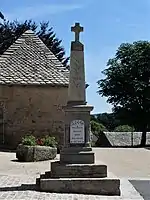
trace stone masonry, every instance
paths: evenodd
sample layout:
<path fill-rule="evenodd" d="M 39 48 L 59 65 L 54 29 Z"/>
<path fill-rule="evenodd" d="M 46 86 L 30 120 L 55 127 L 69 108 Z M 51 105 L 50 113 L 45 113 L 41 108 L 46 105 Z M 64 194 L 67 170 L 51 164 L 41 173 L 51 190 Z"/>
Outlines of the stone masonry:
<path fill-rule="evenodd" d="M 2 134 L 4 134 L 4 144 L 10 145 L 14 147 L 20 142 L 21 138 L 24 134 L 28 134 L 31 133 L 37 136 L 49 134 L 55 135 L 58 140 L 59 138 L 61 145 L 63 142 L 64 120 L 64 113 L 62 108 L 66 103 L 67 87 L 60 87 L 28 86 L 10 86 L 12 87 L 4 86 L 0 86 L 2 90 L 3 94 L 3 98 L 0 98 L 4 104 L 4 131 L 2 128 L 0 134 L 0 138 L 2 139 Z M 2 145 L 2 140 L 0 142 Z"/>
<path fill-rule="evenodd" d="M 41 135 L 50 134 L 56 136 L 56 137 L 61 145 L 63 142 L 64 120 L 64 113 L 62 107 L 66 105 L 67 99 L 68 77 L 69 71 L 65 69 L 59 61 L 45 45 L 31 30 L 27 31 L 13 44 L 6 51 L 0 58 L 0 117 L 0 145 L 3 144 L 15 147 L 20 142 L 21 138 L 24 134 L 33 134 L 37 136 Z"/>

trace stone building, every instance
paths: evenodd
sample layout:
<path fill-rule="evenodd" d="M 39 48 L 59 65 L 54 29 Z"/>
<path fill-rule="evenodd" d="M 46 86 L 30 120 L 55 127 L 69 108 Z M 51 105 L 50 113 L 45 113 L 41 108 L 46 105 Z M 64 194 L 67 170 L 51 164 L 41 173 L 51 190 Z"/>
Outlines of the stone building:
<path fill-rule="evenodd" d="M 68 72 L 54 55 L 36 35 L 31 31 L 27 31 L 13 44 L 12 44 L 0 58 L 0 143 L 14 147 L 20 142 L 22 137 L 26 134 L 32 134 L 37 136 L 50 134 L 56 136 L 59 140 L 60 144 L 62 144 L 63 139 L 64 121 L 64 113 L 62 109 L 62 106 L 66 105 L 68 84 Z"/>

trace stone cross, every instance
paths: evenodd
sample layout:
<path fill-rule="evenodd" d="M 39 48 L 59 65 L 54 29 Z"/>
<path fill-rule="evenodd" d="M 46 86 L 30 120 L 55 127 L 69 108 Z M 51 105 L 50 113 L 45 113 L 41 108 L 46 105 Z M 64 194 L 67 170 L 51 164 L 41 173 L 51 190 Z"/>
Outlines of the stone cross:
<path fill-rule="evenodd" d="M 83 32 L 83 27 L 80 26 L 80 23 L 75 23 L 75 26 L 73 27 L 71 27 L 71 31 L 74 32 L 75 32 L 75 42 L 79 42 L 79 38 L 80 32 Z"/>

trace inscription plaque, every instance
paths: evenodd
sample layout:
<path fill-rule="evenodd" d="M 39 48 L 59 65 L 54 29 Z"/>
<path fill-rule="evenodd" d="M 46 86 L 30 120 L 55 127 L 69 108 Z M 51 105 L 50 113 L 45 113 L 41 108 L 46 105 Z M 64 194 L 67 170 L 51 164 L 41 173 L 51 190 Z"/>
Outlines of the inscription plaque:
<path fill-rule="evenodd" d="M 73 120 L 70 125 L 70 143 L 73 144 L 77 144 L 81 143 L 80 144 L 85 142 L 85 134 L 84 125 L 84 121 L 80 120 Z"/>

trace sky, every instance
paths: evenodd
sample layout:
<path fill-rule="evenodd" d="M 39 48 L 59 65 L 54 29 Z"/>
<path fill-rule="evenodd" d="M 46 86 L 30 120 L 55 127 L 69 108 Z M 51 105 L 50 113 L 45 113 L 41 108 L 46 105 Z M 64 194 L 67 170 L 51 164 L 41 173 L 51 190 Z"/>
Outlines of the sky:
<path fill-rule="evenodd" d="M 66 51 L 66 55 L 70 56 L 70 44 L 73 39 L 74 41 L 74 34 L 70 31 L 71 27 L 75 22 L 79 22 L 84 27 L 84 31 L 81 35 L 81 41 L 85 46 L 85 59 L 86 81 L 89 85 L 87 89 L 87 103 L 94 106 L 93 113 L 111 112 L 112 106 L 107 103 L 107 98 L 99 96 L 97 92 L 98 88 L 97 81 L 104 77 L 101 72 L 105 69 L 108 59 L 113 58 L 117 49 L 121 43 L 127 42 L 131 43 L 138 40 L 150 40 L 150 0 L 26 0 L 22 1 L 18 0 L 13 1 L 11 0 L 6 0 L 1 2 L 1 10 L 2 12 L 8 20 L 16 20 L 23 21 L 27 19 L 32 19 L 38 23 L 44 21 L 49 21 L 58 38 L 62 40 L 62 44 Z"/>

